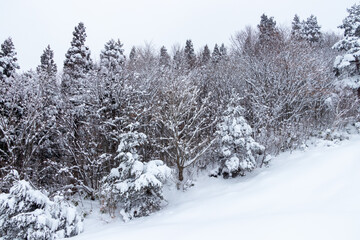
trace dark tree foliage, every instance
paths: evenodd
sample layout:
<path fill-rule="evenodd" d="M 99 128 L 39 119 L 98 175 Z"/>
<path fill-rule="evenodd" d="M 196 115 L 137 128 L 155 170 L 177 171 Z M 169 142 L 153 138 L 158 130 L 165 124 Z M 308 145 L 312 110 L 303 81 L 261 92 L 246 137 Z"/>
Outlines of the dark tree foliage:
<path fill-rule="evenodd" d="M 186 64 L 187 69 L 193 69 L 195 67 L 196 61 L 196 57 L 192 41 L 187 39 L 184 51 L 185 56 Z"/>
<path fill-rule="evenodd" d="M 208 63 L 211 58 L 211 53 L 209 48 L 208 45 L 205 45 L 204 49 L 203 49 L 201 61 L 204 65 Z"/>
<path fill-rule="evenodd" d="M 165 46 L 162 46 L 160 50 L 160 54 L 159 61 L 160 66 L 167 67 L 171 66 L 170 65 L 170 55 L 169 55 Z"/>
<path fill-rule="evenodd" d="M 16 70 L 20 68 L 18 64 L 17 65 L 17 60 L 15 48 L 11 38 L 7 38 L 1 45 L 0 58 L 0 79 L 7 77 L 10 77 L 14 75 Z"/>
<path fill-rule="evenodd" d="M 37 68 L 37 73 L 40 75 L 45 75 L 48 77 L 55 77 L 57 73 L 57 67 L 54 60 L 54 54 L 53 49 L 52 51 L 49 44 L 46 49 L 44 51 L 40 58 L 40 64 Z"/>
<path fill-rule="evenodd" d="M 260 46 L 264 47 L 269 46 L 276 44 L 280 39 L 281 38 L 280 33 L 276 26 L 276 22 L 273 17 L 268 17 L 267 15 L 263 14 L 261 18 L 260 24 L 257 26 L 259 30 L 259 38 L 258 42 Z"/>

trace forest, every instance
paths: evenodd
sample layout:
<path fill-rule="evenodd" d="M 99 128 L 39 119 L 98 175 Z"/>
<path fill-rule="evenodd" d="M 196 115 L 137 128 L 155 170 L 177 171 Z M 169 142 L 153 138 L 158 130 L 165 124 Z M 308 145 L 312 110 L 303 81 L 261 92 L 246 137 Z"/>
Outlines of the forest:
<path fill-rule="evenodd" d="M 162 187 L 169 184 L 176 191 L 185 191 L 192 186 L 197 176 L 203 174 L 213 177 L 232 178 L 244 176 L 255 169 L 267 166 L 272 157 L 282 152 L 298 149 L 311 137 L 336 138 L 335 130 L 345 130 L 350 125 L 359 127 L 360 65 L 360 4 L 348 8 L 348 15 L 339 27 L 345 32 L 342 36 L 331 32 L 323 32 L 316 16 L 312 15 L 302 20 L 299 15 L 294 16 L 291 27 L 278 27 L 274 18 L 263 14 L 257 27 L 247 27 L 232 36 L 230 45 L 204 46 L 196 53 L 191 39 L 187 40 L 184 46 L 174 45 L 170 51 L 164 46 L 157 50 L 151 45 L 133 47 L 129 55 L 125 55 L 122 42 L 118 39 L 111 39 L 105 43 L 98 62 L 93 61 L 90 51 L 86 44 L 86 26 L 81 22 L 75 26 L 72 40 L 60 71 L 54 61 L 54 53 L 49 44 L 40 57 L 40 63 L 36 69 L 20 73 L 15 47 L 10 36 L 1 45 L 0 60 L 0 235 L 6 239 L 54 239 L 74 236 L 82 231 L 82 216 L 76 213 L 75 198 L 82 198 L 100 202 L 100 212 L 116 217 L 118 211 L 124 221 L 149 215 L 166 205 Z"/>

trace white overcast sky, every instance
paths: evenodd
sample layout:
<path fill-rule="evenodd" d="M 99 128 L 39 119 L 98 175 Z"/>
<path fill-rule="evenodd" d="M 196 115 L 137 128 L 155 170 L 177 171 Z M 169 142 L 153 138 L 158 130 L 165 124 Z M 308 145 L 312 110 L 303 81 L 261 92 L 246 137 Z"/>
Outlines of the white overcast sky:
<path fill-rule="evenodd" d="M 112 38 L 121 40 L 124 44 L 125 54 L 128 55 L 132 46 L 140 46 L 147 42 L 153 44 L 156 49 L 164 45 L 170 50 L 172 45 L 177 44 L 183 45 L 187 39 L 192 39 L 195 49 L 198 50 L 206 44 L 212 49 L 215 43 L 224 43 L 228 46 L 231 35 L 242 29 L 247 25 L 255 27 L 259 23 L 261 14 L 264 13 L 275 18 L 277 24 L 289 26 L 295 14 L 299 15 L 301 19 L 305 19 L 312 14 L 316 15 L 323 30 L 341 31 L 336 28 L 347 14 L 346 9 L 357 2 L 353 0 L 204 0 L 83 0 L 0 0 L 0 42 L 11 36 L 15 45 L 21 70 L 35 69 L 40 61 L 40 56 L 46 46 L 50 44 L 55 53 L 55 61 L 61 69 L 65 53 L 69 47 L 75 25 L 82 20 L 87 28 L 87 44 L 91 50 L 93 59 L 97 60 L 105 42 Z"/>

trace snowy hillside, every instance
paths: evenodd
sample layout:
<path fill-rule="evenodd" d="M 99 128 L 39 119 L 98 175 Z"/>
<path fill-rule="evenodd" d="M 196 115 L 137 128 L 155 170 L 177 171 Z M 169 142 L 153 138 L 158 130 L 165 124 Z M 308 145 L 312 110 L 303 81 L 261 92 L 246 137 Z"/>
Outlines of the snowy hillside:
<path fill-rule="evenodd" d="M 351 139 L 333 147 L 312 147 L 305 152 L 298 151 L 291 154 L 285 153 L 273 160 L 270 167 L 265 169 L 259 169 L 245 178 L 239 178 L 228 180 L 204 178 L 198 181 L 195 187 L 184 193 L 176 192 L 169 196 L 169 204 L 166 208 L 151 216 L 124 223 L 119 219 L 109 223 L 100 220 L 101 216 L 95 213 L 85 220 L 85 232 L 71 239 L 77 240 L 106 239 L 187 239 L 274 239 L 278 240 L 311 239 L 342 239 L 351 240 L 360 239 L 360 135 Z"/>

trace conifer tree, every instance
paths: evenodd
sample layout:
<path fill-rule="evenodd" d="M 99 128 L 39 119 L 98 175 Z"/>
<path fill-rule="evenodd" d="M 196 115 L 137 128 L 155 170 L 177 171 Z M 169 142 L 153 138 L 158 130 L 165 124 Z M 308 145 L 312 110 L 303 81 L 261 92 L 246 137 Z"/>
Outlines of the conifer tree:
<path fill-rule="evenodd" d="M 223 42 L 219 49 L 221 57 L 224 58 L 227 56 L 227 50 L 224 44 Z"/>
<path fill-rule="evenodd" d="M 280 34 L 276 26 L 276 22 L 275 22 L 273 17 L 268 17 L 267 15 L 263 14 L 261 17 L 260 25 L 259 23 L 258 27 L 259 31 L 259 42 L 260 46 L 268 46 L 273 44 L 280 40 Z"/>
<path fill-rule="evenodd" d="M 18 64 L 17 65 L 17 60 L 15 48 L 11 38 L 9 37 L 1 44 L 0 59 L 0 79 L 4 78 L 5 77 L 10 77 L 14 75 L 16 70 L 20 68 Z"/>
<path fill-rule="evenodd" d="M 319 42 L 321 39 L 322 35 L 320 29 L 322 28 L 318 25 L 317 18 L 313 15 L 312 15 L 303 23 L 302 32 L 302 38 L 306 39 L 308 42 L 312 43 Z"/>
<path fill-rule="evenodd" d="M 73 38 L 71 42 L 71 46 L 68 50 L 65 56 L 66 58 L 64 62 L 64 73 L 62 81 L 62 87 L 64 92 L 73 93 L 75 92 L 77 88 L 80 88 L 79 84 L 78 79 L 85 78 L 88 73 L 92 69 L 93 65 L 92 61 L 90 57 L 90 52 L 89 48 L 85 44 L 86 38 L 87 36 L 85 31 L 86 29 L 83 23 L 81 21 L 75 28 L 73 34 Z"/>
<path fill-rule="evenodd" d="M 231 99 L 227 109 L 225 110 L 221 119 L 217 126 L 218 130 L 216 133 L 218 138 L 218 150 L 220 162 L 220 173 L 225 177 L 234 177 L 238 175 L 244 175 L 246 171 L 251 171 L 256 168 L 258 162 L 257 156 L 263 154 L 265 149 L 266 148 L 253 140 L 252 135 L 252 130 L 250 126 L 242 115 L 243 109 L 238 104 L 239 97 L 233 96 Z"/>
<path fill-rule="evenodd" d="M 160 57 L 159 62 L 160 66 L 164 66 L 165 67 L 170 65 L 170 57 L 165 46 L 162 46 L 160 50 Z"/>
<path fill-rule="evenodd" d="M 212 62 L 217 63 L 221 60 L 221 54 L 219 48 L 217 44 L 215 44 L 214 49 L 212 53 Z"/>
<path fill-rule="evenodd" d="M 211 55 L 208 45 L 205 45 L 205 46 L 202 53 L 202 59 L 201 61 L 203 65 L 207 64 L 211 58 Z"/>
<path fill-rule="evenodd" d="M 344 38 L 337 42 L 332 48 L 341 51 L 345 51 L 345 54 L 340 55 L 335 59 L 334 66 L 334 70 L 336 75 L 340 81 L 338 83 L 341 88 L 348 87 L 352 89 L 357 89 L 358 93 L 358 96 L 360 96 L 360 58 L 359 54 L 360 48 L 360 4 L 354 4 L 351 8 L 347 9 L 349 15 L 343 20 L 343 24 L 338 27 L 344 30 Z"/>
<path fill-rule="evenodd" d="M 105 49 L 101 51 L 100 58 L 100 67 L 102 74 L 109 75 L 114 75 L 119 73 L 123 70 L 123 66 L 125 62 L 125 58 L 123 46 L 119 39 L 116 41 L 112 39 L 105 44 L 104 48 Z"/>
<path fill-rule="evenodd" d="M 51 78 L 55 77 L 57 72 L 57 67 L 54 60 L 54 54 L 53 49 L 52 51 L 49 44 L 46 49 L 44 51 L 40 58 L 40 64 L 37 68 L 37 73 L 42 76 L 46 77 Z"/>
<path fill-rule="evenodd" d="M 194 52 L 193 44 L 191 40 L 187 40 L 186 43 L 184 51 L 186 64 L 187 65 L 187 69 L 191 69 L 195 67 L 196 59 L 195 50 Z"/>
<path fill-rule="evenodd" d="M 300 19 L 298 15 L 296 14 L 293 19 L 291 32 L 292 38 L 297 40 L 301 39 L 302 26 L 302 22 L 301 24 Z"/>

